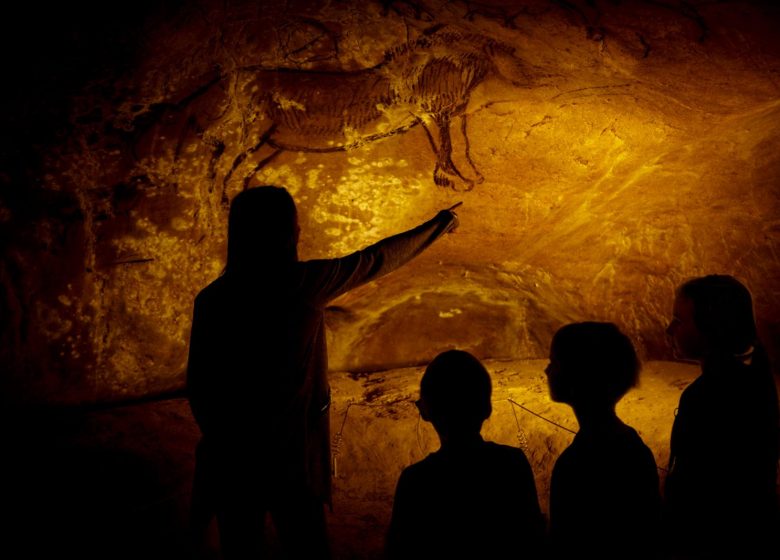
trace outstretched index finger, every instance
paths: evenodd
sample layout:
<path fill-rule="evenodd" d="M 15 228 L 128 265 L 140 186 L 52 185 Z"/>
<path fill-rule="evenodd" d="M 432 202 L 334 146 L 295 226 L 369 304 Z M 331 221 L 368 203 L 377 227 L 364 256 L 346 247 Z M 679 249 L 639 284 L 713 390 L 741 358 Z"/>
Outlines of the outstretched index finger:
<path fill-rule="evenodd" d="M 452 211 L 454 210 L 463 204 L 463 201 L 460 201 L 458 202 L 449 208 L 448 207 L 448 211 Z"/>

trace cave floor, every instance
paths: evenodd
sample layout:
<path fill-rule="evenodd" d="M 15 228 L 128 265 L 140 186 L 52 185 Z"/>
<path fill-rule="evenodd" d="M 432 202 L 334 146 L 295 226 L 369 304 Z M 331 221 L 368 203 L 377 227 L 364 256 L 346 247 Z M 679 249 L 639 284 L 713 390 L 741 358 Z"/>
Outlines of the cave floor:
<path fill-rule="evenodd" d="M 49 411 L 7 419 L 3 483 L 7 538 L 24 558 L 70 555 L 77 558 L 188 558 L 187 521 L 194 464 L 194 449 L 199 435 L 184 397 L 110 407 Z M 333 396 L 331 427 L 335 460 L 333 512 L 328 515 L 334 552 L 337 559 L 379 558 L 391 508 L 395 483 L 402 468 L 438 448 L 433 428 L 419 420 L 414 404 L 422 368 L 410 368 L 367 374 L 331 373 Z M 541 506 L 546 512 L 550 472 L 557 456 L 570 442 L 576 423 L 568 407 L 550 402 L 543 372 L 546 360 L 485 362 L 493 378 L 493 414 L 482 430 L 486 439 L 523 447 L 534 469 Z M 619 405 L 619 415 L 637 429 L 655 454 L 659 468 L 667 464 L 669 431 L 680 392 L 696 375 L 695 367 L 667 362 L 645 363 L 640 387 L 630 392 Z M 216 529 L 212 530 L 207 558 L 218 559 Z"/>

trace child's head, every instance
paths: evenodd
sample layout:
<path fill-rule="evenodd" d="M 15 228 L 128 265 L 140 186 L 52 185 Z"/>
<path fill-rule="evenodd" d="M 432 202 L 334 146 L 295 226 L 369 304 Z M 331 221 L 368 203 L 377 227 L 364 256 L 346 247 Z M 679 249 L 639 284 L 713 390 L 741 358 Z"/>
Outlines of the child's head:
<path fill-rule="evenodd" d="M 489 374 L 480 361 L 468 352 L 457 350 L 451 350 L 439 354 L 428 366 L 421 380 L 419 408 L 423 419 L 432 422 L 438 433 L 452 434 L 474 432 L 479 433 L 483 422 L 489 417 L 492 411 L 491 402 L 491 382 Z"/>
<path fill-rule="evenodd" d="M 630 339 L 625 335 L 613 323 L 583 322 L 566 325 L 558 330 L 553 338 L 550 351 L 550 362 L 546 369 L 551 397 L 554 401 L 561 402 L 574 406 L 583 405 L 614 406 L 630 388 L 637 384 L 641 365 Z"/>
<path fill-rule="evenodd" d="M 747 288 L 732 276 L 722 275 L 709 275 L 692 279 L 682 284 L 677 291 L 674 305 L 673 318 L 667 329 L 675 354 L 681 358 L 698 360 L 711 353 L 723 353 L 737 355 L 747 352 L 756 342 L 756 329 L 751 295 Z"/>

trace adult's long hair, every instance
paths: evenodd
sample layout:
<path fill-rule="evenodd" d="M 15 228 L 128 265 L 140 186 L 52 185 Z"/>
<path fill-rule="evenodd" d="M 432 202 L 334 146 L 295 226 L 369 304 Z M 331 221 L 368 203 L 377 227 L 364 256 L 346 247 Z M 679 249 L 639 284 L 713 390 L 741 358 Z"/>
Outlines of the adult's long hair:
<path fill-rule="evenodd" d="M 298 260 L 297 251 L 298 232 L 297 211 L 293 198 L 286 189 L 274 186 L 261 186 L 248 189 L 238 194 L 232 201 L 229 214 L 227 262 L 225 273 L 229 275 L 255 273 L 274 270 L 290 265 Z"/>

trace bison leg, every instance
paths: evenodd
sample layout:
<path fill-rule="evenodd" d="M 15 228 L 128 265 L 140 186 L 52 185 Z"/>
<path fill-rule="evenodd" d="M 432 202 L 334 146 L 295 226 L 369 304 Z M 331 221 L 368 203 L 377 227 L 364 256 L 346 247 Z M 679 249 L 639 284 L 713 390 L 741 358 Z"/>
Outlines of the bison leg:
<path fill-rule="evenodd" d="M 423 121 L 423 126 L 436 157 L 436 163 L 434 171 L 434 182 L 439 186 L 446 187 L 450 187 L 456 190 L 455 183 L 448 177 L 444 175 L 455 176 L 461 179 L 466 185 L 465 191 L 471 190 L 474 185 L 474 181 L 463 176 L 452 160 L 452 144 L 450 132 L 450 116 L 447 114 L 435 114 L 432 118 L 438 129 L 439 142 L 437 146 L 432 134 L 427 125 Z"/>
<path fill-rule="evenodd" d="M 420 120 L 420 121 L 428 139 L 435 157 L 436 161 L 433 175 L 434 183 L 438 186 L 446 188 L 449 187 L 454 189 L 454 183 L 442 173 L 439 154 L 439 148 L 436 143 L 430 130 L 424 120 Z"/>
<path fill-rule="evenodd" d="M 465 147 L 465 158 L 476 175 L 476 183 L 480 184 L 484 181 L 484 177 L 476 167 L 470 155 L 470 143 L 467 131 L 467 116 L 465 113 L 460 116 L 461 120 L 461 131 L 464 139 Z"/>

